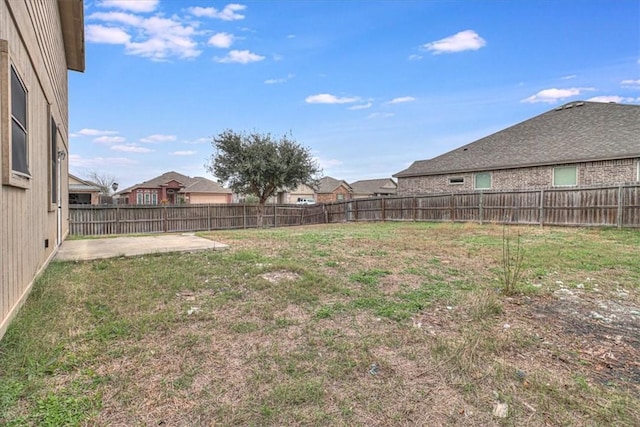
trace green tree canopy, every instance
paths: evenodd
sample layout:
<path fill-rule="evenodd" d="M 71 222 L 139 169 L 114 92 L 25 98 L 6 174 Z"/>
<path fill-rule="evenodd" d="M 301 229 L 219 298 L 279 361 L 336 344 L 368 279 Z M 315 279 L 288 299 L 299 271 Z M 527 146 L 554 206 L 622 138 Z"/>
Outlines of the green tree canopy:
<path fill-rule="evenodd" d="M 302 183 L 313 186 L 317 185 L 317 176 L 320 172 L 319 165 L 311 154 L 309 149 L 300 145 L 291 137 L 286 135 L 278 139 L 274 138 L 271 134 L 251 133 L 238 133 L 231 130 L 226 130 L 211 140 L 214 151 L 209 163 L 204 166 L 211 173 L 235 192 L 246 195 L 255 195 L 258 199 L 258 227 L 262 226 L 262 217 L 267 199 L 281 191 L 292 190 Z"/>

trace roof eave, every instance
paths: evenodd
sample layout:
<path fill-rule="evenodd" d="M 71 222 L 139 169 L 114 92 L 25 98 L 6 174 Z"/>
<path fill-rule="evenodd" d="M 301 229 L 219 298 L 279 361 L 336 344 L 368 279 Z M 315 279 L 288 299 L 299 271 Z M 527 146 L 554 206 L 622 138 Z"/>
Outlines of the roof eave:
<path fill-rule="evenodd" d="M 444 175 L 465 173 L 478 172 L 484 172 L 498 170 L 503 170 L 527 168 L 565 164 L 573 164 L 580 163 L 629 159 L 640 158 L 640 153 L 636 154 L 619 156 L 605 157 L 606 158 L 600 157 L 581 159 L 564 160 L 552 162 L 542 162 L 517 165 L 494 167 L 478 168 L 466 169 L 448 170 L 432 172 L 408 173 L 401 172 L 392 176 L 402 178 Z"/>
<path fill-rule="evenodd" d="M 84 31 L 84 13 L 83 0 L 58 0 L 58 5 L 61 22 L 67 67 L 69 70 L 85 72 L 85 54 Z"/>

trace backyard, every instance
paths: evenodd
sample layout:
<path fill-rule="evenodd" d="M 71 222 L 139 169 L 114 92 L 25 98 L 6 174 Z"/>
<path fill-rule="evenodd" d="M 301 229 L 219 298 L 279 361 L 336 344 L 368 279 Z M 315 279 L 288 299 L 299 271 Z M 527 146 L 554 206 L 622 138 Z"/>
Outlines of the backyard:
<path fill-rule="evenodd" d="M 230 245 L 228 250 L 154 255 L 83 262 L 53 262 L 36 283 L 30 297 L 0 343 L 0 425 L 192 426 L 197 425 L 356 425 L 369 426 L 429 425 L 501 426 L 505 425 L 640 426 L 640 230 L 567 228 L 404 222 L 339 224 L 255 230 L 217 231 L 199 235 Z"/>

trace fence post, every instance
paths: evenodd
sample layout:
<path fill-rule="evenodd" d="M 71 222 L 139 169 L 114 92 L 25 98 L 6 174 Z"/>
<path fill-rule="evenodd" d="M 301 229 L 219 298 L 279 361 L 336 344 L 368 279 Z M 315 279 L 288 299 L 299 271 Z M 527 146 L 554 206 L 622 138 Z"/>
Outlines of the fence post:
<path fill-rule="evenodd" d="M 618 201 L 617 222 L 617 227 L 622 229 L 623 225 L 623 186 L 619 184 L 618 191 Z"/>
<path fill-rule="evenodd" d="M 480 224 L 483 224 L 483 191 L 480 191 L 479 206 L 479 220 Z"/>
<path fill-rule="evenodd" d="M 382 221 L 384 222 L 386 220 L 385 203 L 385 199 L 383 196 L 381 200 L 382 202 Z"/>
<path fill-rule="evenodd" d="M 116 206 L 116 212 L 115 219 L 116 223 L 115 224 L 115 230 L 116 234 L 121 234 L 120 212 L 120 207 L 118 206 Z"/>
<path fill-rule="evenodd" d="M 347 204 L 345 205 L 347 208 L 353 205 L 354 207 L 354 221 L 357 222 L 359 221 L 358 214 L 358 204 L 357 200 L 352 201 L 354 202 L 346 202 Z M 348 214 L 347 216 L 347 222 L 348 220 Z"/>
<path fill-rule="evenodd" d="M 207 219 L 208 227 L 207 225 L 208 231 L 211 231 L 211 216 L 210 207 L 211 207 L 208 203 L 207 208 Z"/>
<path fill-rule="evenodd" d="M 277 208 L 278 208 L 277 204 L 274 204 L 274 228 L 277 228 Z"/>
<path fill-rule="evenodd" d="M 246 229 L 247 227 L 247 215 L 246 208 L 247 208 L 246 204 L 247 203 L 243 204 L 243 229 Z"/>
<path fill-rule="evenodd" d="M 455 202 L 454 193 L 451 193 L 450 198 L 450 212 L 451 222 L 455 222 Z"/>
<path fill-rule="evenodd" d="M 167 206 L 164 206 L 163 209 L 163 229 L 165 233 L 168 231 L 168 219 L 167 210 Z"/>
<path fill-rule="evenodd" d="M 540 190 L 540 195 L 539 214 L 539 223 L 542 228 L 544 224 L 544 192 L 545 194 L 544 189 Z"/>
<path fill-rule="evenodd" d="M 413 196 L 412 205 L 412 219 L 414 223 L 416 220 L 417 201 L 415 196 Z"/>

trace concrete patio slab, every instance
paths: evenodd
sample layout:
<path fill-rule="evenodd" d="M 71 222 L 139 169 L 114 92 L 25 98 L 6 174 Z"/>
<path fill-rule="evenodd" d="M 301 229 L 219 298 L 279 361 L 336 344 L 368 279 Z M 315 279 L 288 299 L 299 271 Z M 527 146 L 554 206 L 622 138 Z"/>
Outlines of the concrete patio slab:
<path fill-rule="evenodd" d="M 136 236 L 92 239 L 74 240 L 65 240 L 59 249 L 55 259 L 59 261 L 79 261 L 110 258 L 124 256 L 132 256 L 157 253 L 180 252 L 187 252 L 205 250 L 219 250 L 228 248 L 228 245 L 196 236 L 190 232 L 182 234 L 166 234 L 154 236 Z"/>

